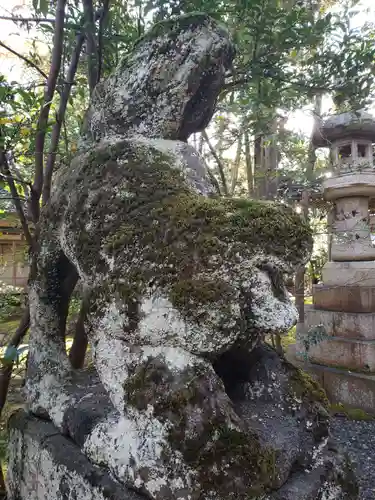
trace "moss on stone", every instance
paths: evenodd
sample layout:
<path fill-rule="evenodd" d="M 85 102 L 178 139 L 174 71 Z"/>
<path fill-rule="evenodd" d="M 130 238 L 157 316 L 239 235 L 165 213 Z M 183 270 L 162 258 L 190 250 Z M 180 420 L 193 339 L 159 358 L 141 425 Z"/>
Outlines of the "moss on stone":
<path fill-rule="evenodd" d="M 276 476 L 276 451 L 260 443 L 258 436 L 243 426 L 236 415 L 223 413 L 220 404 L 220 388 L 217 384 L 215 377 L 211 379 L 206 370 L 199 366 L 190 367 L 177 375 L 171 372 L 161 358 L 150 358 L 137 368 L 125 382 L 124 387 L 127 399 L 127 403 L 140 410 L 145 410 L 151 403 L 154 416 L 162 422 L 169 424 L 168 443 L 164 451 L 164 460 L 170 461 L 169 453 L 179 451 L 190 468 L 195 471 L 195 479 L 200 495 L 208 496 L 214 482 L 218 498 L 238 500 L 246 500 L 263 493 L 272 486 Z M 227 471 L 223 475 L 223 467 Z"/>
<path fill-rule="evenodd" d="M 291 387 L 293 393 L 297 397 L 303 400 L 311 402 L 318 402 L 322 405 L 324 409 L 328 411 L 330 403 L 324 390 L 319 383 L 312 378 L 308 373 L 298 368 L 295 368 L 292 373 L 290 377 Z"/>
<path fill-rule="evenodd" d="M 340 414 L 344 414 L 347 418 L 351 420 L 362 421 L 367 421 L 374 420 L 375 416 L 370 414 L 363 410 L 358 408 L 352 408 L 347 406 L 340 403 L 330 404 L 330 410 L 331 414 L 335 415 Z"/>
<path fill-rule="evenodd" d="M 115 144 L 96 148 L 83 159 L 77 158 L 74 171 L 66 179 L 62 191 L 78 193 L 69 210 L 72 219 L 66 221 L 71 235 L 75 253 L 83 271 L 90 275 L 111 276 L 112 283 L 126 280 L 129 288 L 141 290 L 151 282 L 168 297 L 183 315 L 192 313 L 195 304 L 218 305 L 226 311 L 228 302 L 236 295 L 228 276 L 239 277 L 242 263 L 260 255 L 276 257 L 293 266 L 301 262 L 301 254 L 306 256 L 311 245 L 311 230 L 292 209 L 283 205 L 252 200 L 205 197 L 193 191 L 180 170 L 175 167 L 173 155 L 162 152 L 153 147 L 130 141 L 121 141 Z M 112 272 L 105 258 L 100 258 L 103 252 L 117 263 Z M 228 275 L 221 279 L 223 267 Z M 195 320 L 201 321 L 201 310 Z M 81 214 L 80 219 L 72 216 L 77 213 Z M 216 292 L 213 286 L 213 275 L 215 280 Z M 190 304 L 189 297 L 194 299 Z"/>
<path fill-rule="evenodd" d="M 215 429 L 214 433 L 209 433 L 210 439 L 209 444 L 202 449 L 197 460 L 191 464 L 198 474 L 198 480 L 203 495 L 208 495 L 214 482 L 220 499 L 247 500 L 263 494 L 270 489 L 276 475 L 276 452 L 260 444 L 259 439 L 255 434 L 241 432 L 227 427 Z M 244 488 L 237 488 L 238 478 L 242 479 Z M 223 474 L 225 468 L 227 473 Z M 243 476 L 246 470 L 246 477 Z"/>
<path fill-rule="evenodd" d="M 135 46 L 142 42 L 152 40 L 167 34 L 171 40 L 172 39 L 177 36 L 183 31 L 191 27 L 200 26 L 214 21 L 208 14 L 201 12 L 190 12 L 187 14 L 175 17 L 155 23 L 152 28 L 136 41 Z"/>
<path fill-rule="evenodd" d="M 196 306 L 205 306 L 210 303 L 217 303 L 221 301 L 224 301 L 228 309 L 228 314 L 230 314 L 230 300 L 234 295 L 233 290 L 228 284 L 214 280 L 192 279 L 188 278 L 184 279 L 183 278 L 170 286 L 169 298 L 174 307 L 186 314 L 193 315 L 197 315 Z M 205 319 L 202 315 L 198 320 L 203 320 Z M 198 314 L 204 314 L 203 312 Z"/>

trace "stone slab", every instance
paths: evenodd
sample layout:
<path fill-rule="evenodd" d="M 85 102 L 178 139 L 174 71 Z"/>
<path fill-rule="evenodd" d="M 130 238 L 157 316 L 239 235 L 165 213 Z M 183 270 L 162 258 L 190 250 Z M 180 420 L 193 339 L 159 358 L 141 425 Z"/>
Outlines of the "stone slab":
<path fill-rule="evenodd" d="M 337 262 L 330 261 L 325 264 L 322 269 L 322 280 L 325 286 L 347 286 L 351 285 L 369 287 L 375 287 L 375 261 Z"/>
<path fill-rule="evenodd" d="M 335 200 L 341 198 L 355 196 L 371 197 L 375 196 L 375 173 L 370 171 L 365 171 L 363 172 L 357 172 L 340 176 L 333 176 L 324 180 L 323 182 L 324 198 L 329 201 Z"/>
<path fill-rule="evenodd" d="M 375 340 L 352 339 L 348 339 L 340 337 L 332 337 L 329 339 L 320 341 L 317 345 L 312 345 L 308 352 L 308 358 L 310 362 L 328 366 L 369 373 L 375 373 Z M 296 343 L 297 349 L 297 356 L 304 352 L 304 348 L 298 339 Z"/>
<path fill-rule="evenodd" d="M 310 348 L 309 357 L 311 361 L 317 363 L 335 367 L 344 368 L 357 371 L 375 373 L 375 340 L 354 340 L 336 337 L 331 339 L 320 342 L 319 344 Z"/>
<path fill-rule="evenodd" d="M 143 496 L 139 495 L 116 482 L 105 468 L 92 465 L 78 447 L 69 439 L 61 435 L 52 423 L 39 419 L 21 410 L 13 415 L 9 422 L 9 460 L 6 481 L 8 500 L 144 500 Z"/>
<path fill-rule="evenodd" d="M 296 358 L 296 346 L 293 345 L 288 348 L 287 359 L 292 363 L 310 373 L 324 388 L 331 403 L 336 404 L 341 403 L 347 407 L 364 410 L 370 414 L 375 415 L 375 375 L 369 375 L 320 365 L 301 361 Z"/>
<path fill-rule="evenodd" d="M 305 330 L 318 325 L 324 325 L 326 332 L 335 337 L 342 337 L 348 339 L 375 340 L 375 313 L 350 313 L 339 311 L 334 311 L 317 309 L 312 306 L 305 305 L 305 317 L 304 330 Z"/>
<path fill-rule="evenodd" d="M 337 311 L 349 313 L 375 313 L 375 287 L 369 286 L 360 286 L 356 285 L 348 286 L 332 286 L 319 284 L 313 286 L 313 302 L 315 309 L 320 309 L 330 311 Z"/>

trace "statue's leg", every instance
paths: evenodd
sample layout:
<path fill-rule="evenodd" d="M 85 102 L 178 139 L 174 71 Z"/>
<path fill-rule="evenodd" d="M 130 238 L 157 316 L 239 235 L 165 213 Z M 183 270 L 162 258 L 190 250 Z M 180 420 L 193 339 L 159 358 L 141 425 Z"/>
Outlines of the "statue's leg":
<path fill-rule="evenodd" d="M 238 499 L 246 498 L 252 491 L 256 493 L 272 480 L 273 470 L 272 452 L 261 444 L 256 436 L 245 427 L 234 411 L 222 383 L 209 362 L 178 347 L 129 345 L 114 325 L 118 324 L 113 316 L 112 331 L 101 328 L 92 331 L 90 340 L 93 347 L 94 361 L 101 379 L 120 414 L 98 424 L 85 442 L 84 450 L 93 462 L 106 464 L 120 481 L 138 489 L 153 500 L 209 498 L 215 484 L 215 500 L 229 500 L 235 490 Z M 222 469 L 225 463 L 225 477 Z"/>
<path fill-rule="evenodd" d="M 32 410 L 37 413 L 47 414 L 59 427 L 62 423 L 63 415 L 62 407 L 69 397 L 62 389 L 63 385 L 67 382 L 71 369 L 70 363 L 66 354 L 65 341 L 65 328 L 70 296 L 77 280 L 77 275 L 73 267 L 57 246 L 51 240 L 41 251 L 33 265 L 29 287 L 30 317 L 30 331 L 29 358 L 27 371 L 26 390 L 27 398 Z"/>

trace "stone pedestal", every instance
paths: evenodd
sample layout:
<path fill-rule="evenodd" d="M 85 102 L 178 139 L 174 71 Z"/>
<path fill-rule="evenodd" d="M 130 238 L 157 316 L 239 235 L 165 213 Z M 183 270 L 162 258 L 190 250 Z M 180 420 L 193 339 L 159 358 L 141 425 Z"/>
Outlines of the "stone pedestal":
<path fill-rule="evenodd" d="M 61 435 L 59 431 L 49 422 L 31 416 L 20 410 L 11 417 L 9 424 L 9 460 L 7 476 L 7 488 L 8 500 L 140 500 L 145 498 L 122 486 L 112 478 L 109 472 L 105 468 L 92 465 L 79 448 L 69 439 Z"/>
<path fill-rule="evenodd" d="M 375 287 L 375 261 L 352 261 L 350 262 L 329 262 L 325 264 L 322 270 L 322 274 L 323 284 L 334 289 L 338 286 L 344 286 L 342 287 L 350 286 Z"/>
<path fill-rule="evenodd" d="M 325 389 L 327 396 L 332 403 L 342 403 L 351 408 L 359 408 L 371 414 L 375 415 L 375 375 L 355 372 L 345 369 L 340 369 L 309 362 L 302 361 L 298 355 L 298 345 L 294 344 L 289 347 L 287 354 L 287 358 L 302 369 L 310 373 L 316 381 L 318 381 Z"/>
<path fill-rule="evenodd" d="M 359 408 L 375 415 L 375 287 L 355 285 L 349 286 L 316 285 L 313 290 L 313 306 L 305 306 L 305 313 L 304 334 L 318 325 L 322 325 L 329 337 L 316 345 L 312 345 L 308 352 L 308 363 L 303 367 L 316 375 L 326 391 L 332 403 L 342 403 L 348 406 Z M 295 346 L 294 359 L 304 360 L 304 347 L 300 336 Z"/>

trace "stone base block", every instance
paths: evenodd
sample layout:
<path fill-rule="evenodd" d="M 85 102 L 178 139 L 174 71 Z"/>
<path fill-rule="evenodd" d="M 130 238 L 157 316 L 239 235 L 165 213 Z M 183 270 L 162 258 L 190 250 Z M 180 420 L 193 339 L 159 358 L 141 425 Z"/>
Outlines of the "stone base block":
<path fill-rule="evenodd" d="M 356 285 L 348 286 L 332 286 L 323 284 L 325 285 L 315 285 L 313 288 L 313 303 L 316 309 L 323 309 L 329 311 L 344 311 L 348 313 L 375 313 L 375 287 L 369 286 L 360 286 Z"/>
<path fill-rule="evenodd" d="M 362 313 L 360 314 L 330 310 L 322 310 L 315 307 L 305 305 L 305 317 L 304 330 L 305 330 L 314 326 L 322 324 L 330 335 L 347 339 L 375 340 L 375 313 Z"/>
<path fill-rule="evenodd" d="M 309 354 L 310 361 L 329 366 L 370 373 L 375 373 L 375 341 L 357 340 L 356 341 L 342 338 L 336 338 L 320 342 L 318 345 L 311 347 Z"/>
<path fill-rule="evenodd" d="M 311 374 L 324 388 L 331 403 L 336 404 L 340 403 L 348 407 L 365 410 L 369 414 L 375 415 L 375 375 L 368 375 L 330 367 L 323 366 L 311 363 L 304 363 L 295 358 L 295 346 L 291 346 L 287 356 L 290 361 Z"/>
<path fill-rule="evenodd" d="M 375 287 L 375 261 L 359 261 L 355 262 L 327 262 L 322 269 L 322 280 L 325 286 L 345 286 L 350 285 L 371 287 Z"/>
<path fill-rule="evenodd" d="M 112 478 L 106 469 L 93 466 L 70 439 L 63 437 L 51 423 L 33 417 L 20 410 L 11 417 L 9 424 L 10 433 L 9 440 L 9 461 L 6 481 L 7 485 L 8 500 L 135 500 L 144 500 L 143 496 L 137 494 L 120 485 Z"/>
<path fill-rule="evenodd" d="M 311 346 L 308 353 L 308 358 L 310 362 L 332 367 L 341 368 L 366 373 L 375 373 L 375 340 L 354 340 L 338 337 L 329 339 L 321 341 L 316 345 Z M 297 356 L 301 357 L 304 350 L 303 345 L 297 341 Z"/>
<path fill-rule="evenodd" d="M 338 198 L 355 197 L 371 197 L 375 196 L 375 175 L 373 171 L 356 171 L 358 172 L 349 173 L 345 175 L 337 176 L 333 176 L 324 180 L 323 182 L 324 196 L 326 200 L 337 200 Z"/>
<path fill-rule="evenodd" d="M 315 380 L 325 389 L 327 396 L 331 403 L 336 404 L 341 403 L 350 408 L 357 408 L 363 410 L 372 415 L 375 415 L 375 375 L 367 375 L 363 373 L 358 373 L 331 367 L 319 365 L 313 363 L 303 362 L 295 357 L 296 345 L 291 345 L 288 350 L 287 357 L 290 362 L 302 369 L 310 373 Z"/>

